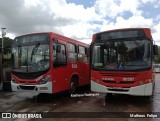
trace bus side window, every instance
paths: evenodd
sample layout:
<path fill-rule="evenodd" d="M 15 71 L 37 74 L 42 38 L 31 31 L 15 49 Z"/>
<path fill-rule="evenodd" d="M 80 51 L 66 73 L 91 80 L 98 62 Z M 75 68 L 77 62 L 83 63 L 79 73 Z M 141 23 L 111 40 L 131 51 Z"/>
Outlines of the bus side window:
<path fill-rule="evenodd" d="M 53 46 L 53 61 L 54 67 L 65 66 L 66 66 L 66 50 L 64 45 L 58 43 L 54 43 Z"/>
<path fill-rule="evenodd" d="M 69 43 L 67 43 L 68 53 L 68 58 L 69 62 L 73 62 L 77 61 L 77 50 L 76 45 Z"/>
<path fill-rule="evenodd" d="M 57 58 L 56 53 L 56 43 L 53 43 L 53 62 L 57 61 L 56 60 L 56 56 Z"/>
<path fill-rule="evenodd" d="M 79 48 L 78 53 L 78 61 L 81 62 L 88 62 L 87 55 L 87 49 L 85 47 L 79 46 L 78 50 Z"/>

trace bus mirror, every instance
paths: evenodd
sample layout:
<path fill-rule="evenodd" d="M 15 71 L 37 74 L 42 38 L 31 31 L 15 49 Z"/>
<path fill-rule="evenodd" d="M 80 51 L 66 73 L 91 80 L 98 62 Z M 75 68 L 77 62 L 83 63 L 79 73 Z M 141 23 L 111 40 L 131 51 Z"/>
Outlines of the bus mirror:
<path fill-rule="evenodd" d="M 158 46 L 157 45 L 153 45 L 153 51 L 154 55 L 158 55 Z"/>

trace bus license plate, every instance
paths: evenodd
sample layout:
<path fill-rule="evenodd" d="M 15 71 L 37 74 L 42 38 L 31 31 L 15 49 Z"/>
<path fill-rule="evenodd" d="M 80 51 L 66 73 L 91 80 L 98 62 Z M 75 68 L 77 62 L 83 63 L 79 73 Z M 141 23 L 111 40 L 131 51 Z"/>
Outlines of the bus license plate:
<path fill-rule="evenodd" d="M 123 90 L 123 88 L 121 87 L 112 87 L 112 89 L 119 89 Z"/>

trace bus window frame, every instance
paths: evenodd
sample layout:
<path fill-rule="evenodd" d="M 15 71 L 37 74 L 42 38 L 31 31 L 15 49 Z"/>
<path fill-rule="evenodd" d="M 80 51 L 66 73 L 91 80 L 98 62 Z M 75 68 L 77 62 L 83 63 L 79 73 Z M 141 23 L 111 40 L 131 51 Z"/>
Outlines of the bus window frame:
<path fill-rule="evenodd" d="M 89 61 L 88 56 L 87 48 L 83 46 L 79 45 L 78 48 L 78 62 L 82 62 L 87 63 L 89 62 L 88 59 Z M 80 53 L 80 47 L 83 48 L 84 48 L 85 53 Z M 79 57 L 80 54 L 82 57 Z"/>
<path fill-rule="evenodd" d="M 67 45 L 66 43 L 68 57 L 67 58 L 68 62 L 77 62 L 78 60 L 77 49 L 78 49 L 77 45 L 69 42 L 67 42 Z M 69 51 L 69 46 L 68 48 L 69 43 L 70 45 L 74 45 L 75 49 L 75 52 Z M 69 58 L 69 54 L 76 54 L 76 56 L 75 60 L 69 60 L 72 58 Z"/>
<path fill-rule="evenodd" d="M 67 54 L 66 45 L 59 42 L 54 42 L 52 43 L 52 47 L 53 53 L 52 51 L 53 63 L 53 67 L 55 68 L 62 67 L 66 67 L 67 65 Z M 61 47 L 59 48 L 57 48 L 58 47 L 60 46 L 58 45 L 64 46 L 65 53 L 63 54 L 64 53 L 60 53 L 64 55 L 65 55 L 65 62 L 58 62 L 58 63 L 55 61 L 58 57 L 58 53 L 57 55 L 58 52 L 60 54 L 59 50 L 60 51 L 61 51 Z M 55 52 L 56 56 L 56 58 L 54 61 L 54 54 L 53 56 L 54 52 L 55 51 L 57 52 Z M 56 48 L 54 46 L 55 43 L 56 45 Z M 54 51 L 54 47 L 55 49 Z M 54 63 L 56 62 L 56 64 Z"/>

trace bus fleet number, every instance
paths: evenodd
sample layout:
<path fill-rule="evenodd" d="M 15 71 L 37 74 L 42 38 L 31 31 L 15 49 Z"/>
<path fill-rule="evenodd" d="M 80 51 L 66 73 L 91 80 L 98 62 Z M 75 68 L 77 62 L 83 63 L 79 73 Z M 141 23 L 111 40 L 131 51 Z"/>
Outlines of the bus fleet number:
<path fill-rule="evenodd" d="M 77 68 L 77 64 L 72 64 L 72 68 Z"/>

